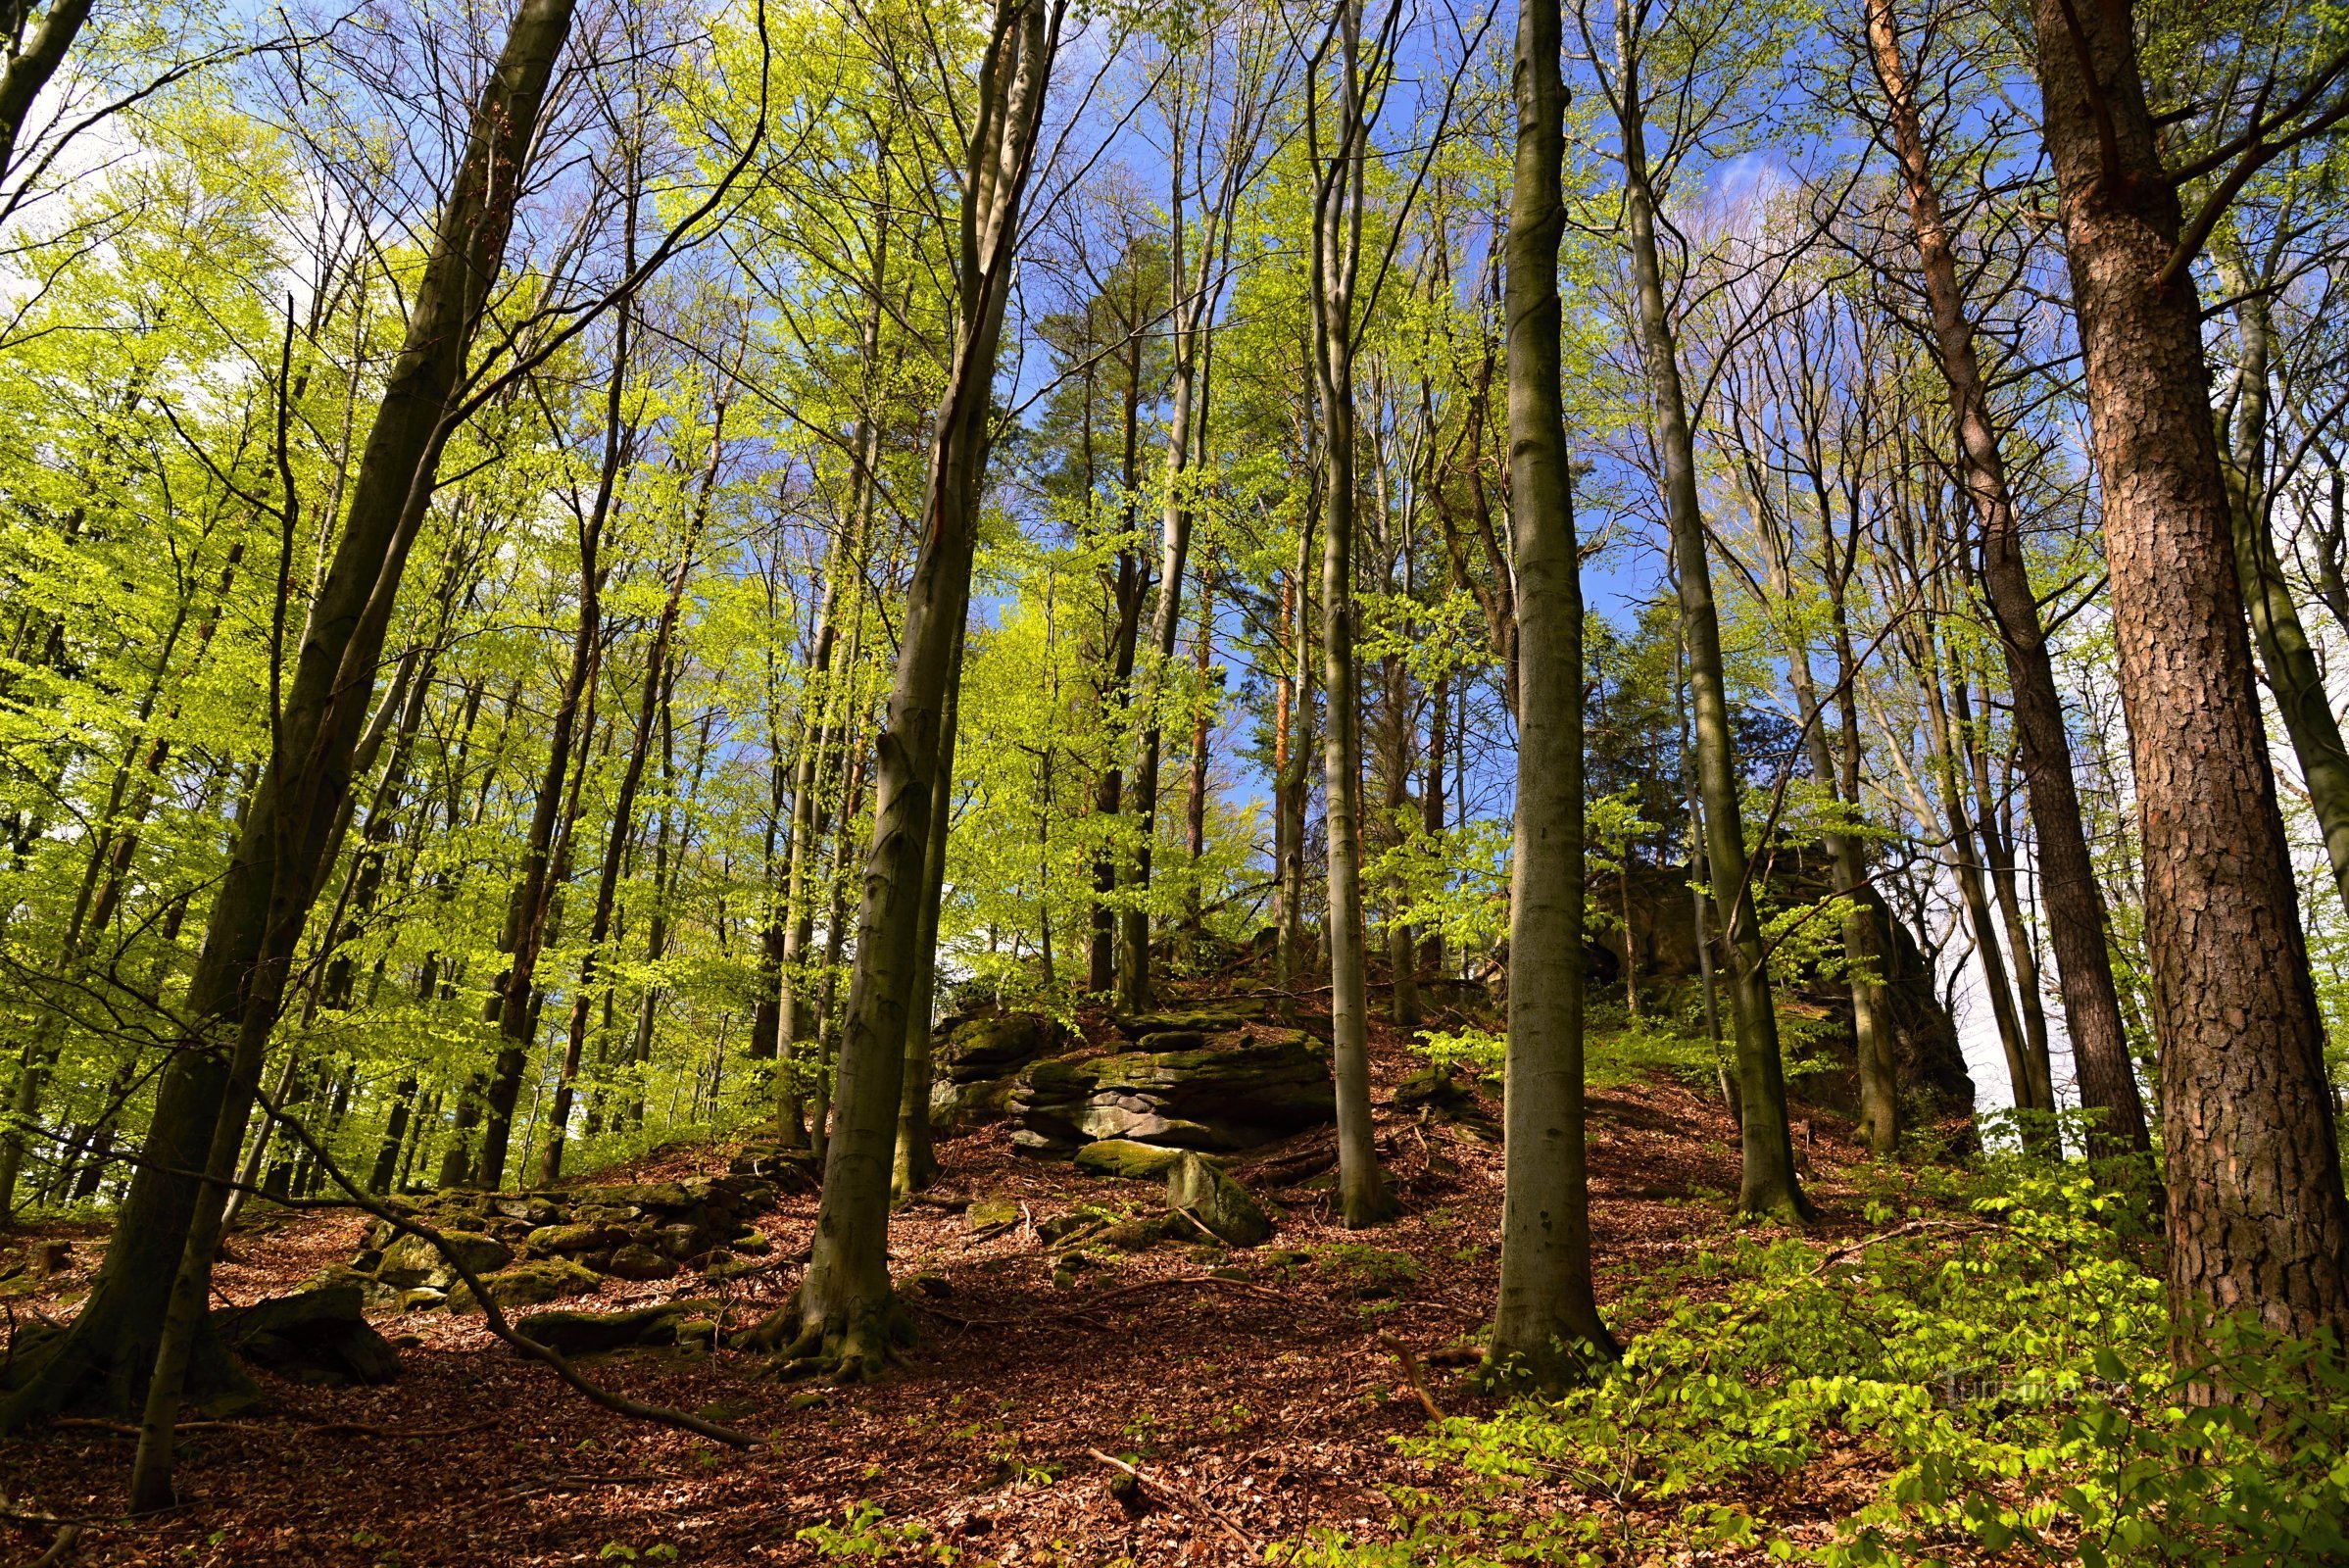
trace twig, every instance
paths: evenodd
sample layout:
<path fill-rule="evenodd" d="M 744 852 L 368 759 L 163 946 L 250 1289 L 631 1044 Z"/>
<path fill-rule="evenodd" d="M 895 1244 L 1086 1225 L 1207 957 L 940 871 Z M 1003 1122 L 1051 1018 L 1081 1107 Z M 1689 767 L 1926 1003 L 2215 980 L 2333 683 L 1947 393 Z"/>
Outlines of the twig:
<path fill-rule="evenodd" d="M 1392 1335 L 1382 1334 L 1377 1338 L 1401 1363 L 1413 1392 L 1431 1419 L 1440 1423 L 1447 1418 L 1433 1396 L 1416 1353 L 1405 1344 Z"/>
<path fill-rule="evenodd" d="M 1145 1476 L 1136 1467 L 1096 1448 L 1088 1448 L 1087 1453 L 1092 1457 L 1124 1473 L 1146 1490 L 1157 1493 L 1179 1507 L 1201 1514 L 1224 1529 L 1231 1537 L 1253 1555 L 1258 1549 L 1258 1544 L 1225 1514 L 1197 1495 L 1163 1481 Z"/>

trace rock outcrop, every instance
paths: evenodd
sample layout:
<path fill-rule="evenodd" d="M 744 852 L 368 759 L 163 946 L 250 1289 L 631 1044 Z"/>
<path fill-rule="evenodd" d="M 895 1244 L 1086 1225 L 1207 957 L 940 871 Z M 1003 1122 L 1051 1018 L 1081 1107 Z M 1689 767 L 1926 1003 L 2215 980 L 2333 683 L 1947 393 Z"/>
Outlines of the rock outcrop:
<path fill-rule="evenodd" d="M 316 1287 L 243 1307 L 215 1309 L 211 1324 L 223 1344 L 241 1358 L 306 1384 L 327 1387 L 389 1382 L 400 1374 L 402 1364 L 394 1348 L 365 1320 L 363 1289 L 350 1283 Z"/>
<path fill-rule="evenodd" d="M 684 1266 L 704 1266 L 722 1259 L 737 1243 L 761 1251 L 767 1244 L 750 1218 L 773 1205 L 776 1188 L 761 1174 L 740 1173 L 676 1182 L 608 1185 L 513 1193 L 454 1189 L 392 1206 L 440 1232 L 441 1245 L 378 1220 L 347 1269 L 334 1271 L 338 1282 L 356 1288 L 371 1304 L 397 1304 L 406 1309 L 475 1308 L 452 1256 L 478 1277 L 500 1306 L 533 1304 L 593 1289 L 606 1276 L 636 1280 L 670 1278 Z"/>
<path fill-rule="evenodd" d="M 1103 1140 L 1215 1152 L 1251 1148 L 1335 1119 L 1334 1093 L 1326 1046 L 1301 1030 L 1261 1027 L 1233 1012 L 1161 1013 L 1118 1022 L 1136 1049 L 1100 1055 L 1071 1055 L 1039 1060 L 1023 1070 L 1007 1103 L 1018 1124 L 1012 1142 L 1024 1152 L 1048 1156 L 1067 1154 Z"/>

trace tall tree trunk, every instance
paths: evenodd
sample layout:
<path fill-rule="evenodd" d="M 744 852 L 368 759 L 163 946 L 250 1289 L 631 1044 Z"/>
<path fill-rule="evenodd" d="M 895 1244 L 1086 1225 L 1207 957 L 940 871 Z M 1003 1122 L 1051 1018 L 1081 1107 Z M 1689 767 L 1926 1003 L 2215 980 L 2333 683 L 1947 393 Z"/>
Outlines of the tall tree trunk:
<path fill-rule="evenodd" d="M 1278 1016 L 1293 1023 L 1297 1012 L 1297 990 L 1309 968 L 1305 947 L 1304 906 L 1305 902 L 1304 846 L 1314 702 L 1312 678 L 1313 649 L 1310 634 L 1311 575 L 1320 490 L 1310 477 L 1308 503 L 1290 578 L 1290 672 L 1284 684 L 1290 703 L 1283 717 L 1285 756 L 1275 789 L 1278 913 L 1275 956 Z"/>
<path fill-rule="evenodd" d="M 2256 692 L 2201 336 L 2198 292 L 2179 255 L 2183 218 L 2145 100 L 2129 5 L 2034 0 L 2044 138 L 2056 172 L 2099 471 L 2121 690 L 2128 714 L 2145 875 L 2146 939 L 2160 1046 L 2169 1243 L 2167 1276 L 2180 1364 L 2195 1360 L 2203 1311 L 2246 1309 L 2287 1336 L 2349 1338 L 2349 1221 L 2317 1003 Z"/>
<path fill-rule="evenodd" d="M 1867 0 L 1867 31 L 1902 172 L 1933 323 L 1934 351 L 1947 387 L 1963 478 L 1982 539 L 1982 582 L 2004 656 L 2036 846 L 2039 885 L 2083 1107 L 2098 1113 L 2090 1134 L 2090 1152 L 2103 1154 L 2149 1151 L 2149 1135 L 2111 966 L 2106 911 L 2088 851 L 2064 715 L 1976 348 L 1976 328 L 1959 281 L 1953 240 L 1932 166 L 1913 84 L 1901 52 L 1893 0 Z"/>
<path fill-rule="evenodd" d="M 2232 267 L 2239 362 L 2231 441 L 2225 450 L 2233 560 L 2260 660 L 2289 738 L 2339 896 L 2349 905 L 2349 754 L 2317 657 L 2304 628 L 2275 544 L 2267 484 L 2270 380 L 2275 350 L 2272 280 L 2250 278 L 2247 269 Z"/>
<path fill-rule="evenodd" d="M 1714 899 L 1724 920 L 1739 1091 L 1742 1170 L 1738 1213 L 1800 1220 L 1810 1211 L 1795 1175 L 1777 1019 L 1743 835 L 1737 765 L 1703 520 L 1697 493 L 1693 442 L 1657 250 L 1655 198 L 1648 174 L 1639 56 L 1627 7 L 1617 8 L 1618 75 L 1615 87 L 1625 183 L 1626 223 L 1636 299 L 1684 629 L 1698 778 Z"/>
<path fill-rule="evenodd" d="M 28 38 L 22 35 L 30 0 L 10 0 L 0 14 L 10 24 L 5 32 L 13 50 L 0 67 L 0 180 L 17 172 L 17 146 L 39 94 L 55 74 L 92 10 L 92 0 L 52 0 Z"/>
<path fill-rule="evenodd" d="M 604 564 L 599 559 L 613 482 L 620 466 L 620 370 L 614 369 L 604 438 L 604 474 L 591 514 L 580 525 L 580 609 L 548 749 L 548 765 L 538 787 L 538 808 L 531 812 L 531 833 L 505 920 L 504 948 L 510 956 L 498 999 L 498 1057 L 491 1067 L 481 1122 L 481 1151 L 471 1169 L 474 1186 L 496 1190 L 505 1180 L 505 1152 L 514 1128 L 514 1106 L 521 1097 L 521 1080 L 538 1034 L 538 1010 L 546 998 L 538 983 L 538 958 L 552 939 L 552 910 L 568 869 L 556 833 L 567 849 L 587 769 L 587 736 L 580 731 L 594 729 L 594 692 L 604 648 Z"/>
<path fill-rule="evenodd" d="M 632 832 L 635 807 L 650 750 L 677 625 L 720 463 L 728 404 L 722 395 L 716 406 L 710 434 L 710 452 L 691 519 L 685 531 L 664 603 L 657 620 L 628 754 L 612 808 L 612 822 L 600 872 L 586 949 L 573 998 L 564 1054 L 550 1112 L 548 1137 L 541 1151 L 539 1181 L 548 1185 L 560 1179 L 576 1078 L 580 1068 L 601 950 L 611 936 L 620 875 Z"/>
<path fill-rule="evenodd" d="M 938 1174 L 929 1118 L 932 1072 L 932 1031 L 937 972 L 936 949 L 952 813 L 954 758 L 966 626 L 957 637 L 951 660 L 952 673 L 941 722 L 938 762 L 932 780 L 931 827 L 923 860 L 922 904 L 915 945 L 915 981 L 907 1006 L 904 1079 L 901 1087 L 898 1135 L 892 1174 L 892 1194 L 900 1199 L 928 1187 Z"/>
<path fill-rule="evenodd" d="M 1317 383 L 1325 420 L 1325 539 L 1322 563 L 1325 718 L 1323 752 L 1330 964 L 1341 1217 L 1350 1229 L 1378 1223 L 1392 1211 L 1392 1200 L 1377 1160 L 1370 1100 L 1364 917 L 1362 887 L 1360 699 L 1353 582 L 1357 496 L 1353 292 L 1359 266 L 1368 125 L 1361 92 L 1361 0 L 1338 0 L 1339 69 L 1337 146 L 1325 157 L 1309 122 L 1317 171 L 1311 279 Z M 1318 86 L 1307 89 L 1309 118 L 1320 100 Z"/>
<path fill-rule="evenodd" d="M 524 161 L 551 71 L 569 33 L 573 0 L 524 0 L 473 120 L 453 188 L 436 227 L 329 566 L 318 589 L 273 733 L 269 762 L 250 800 L 236 848 L 220 879 L 182 1008 L 194 1027 L 161 1081 L 145 1148 L 89 1299 L 35 1377 L 0 1409 L 0 1430 L 71 1406 L 125 1409 L 137 1402 L 165 1337 L 167 1302 L 193 1301 L 199 1335 L 212 1259 L 208 1243 L 226 1194 L 217 1148 L 237 1149 L 258 1075 L 260 1054 L 282 1000 L 287 970 L 318 885 L 326 837 L 350 785 L 350 770 L 406 558 L 426 509 L 472 332 L 499 272 Z"/>
<path fill-rule="evenodd" d="M 888 1206 L 928 835 L 945 827 L 930 820 L 946 705 L 966 610 L 997 358 L 1020 220 L 1021 195 L 1037 154 L 1046 89 L 1065 9 L 1054 0 L 998 0 L 963 182 L 956 349 L 934 430 L 918 558 L 908 595 L 898 667 L 877 754 L 875 817 L 858 919 L 858 939 L 840 1054 L 836 1123 L 830 1135 L 810 1263 L 794 1302 L 781 1316 L 797 1328 L 787 1354 L 818 1358 L 844 1378 L 877 1374 L 889 1351 L 895 1320 L 886 1254 Z"/>
<path fill-rule="evenodd" d="M 1559 0 L 1520 0 L 1513 79 L 1518 127 L 1506 253 L 1507 382 L 1521 706 L 1510 936 L 1501 1275 L 1488 1360 L 1496 1372 L 1554 1389 L 1615 1351 L 1592 1289 L 1584 1096 L 1584 611 L 1562 399 L 1562 319 L 1557 260 L 1565 220 L 1562 190 L 1566 95 L 1560 73 L 1562 26 Z"/>

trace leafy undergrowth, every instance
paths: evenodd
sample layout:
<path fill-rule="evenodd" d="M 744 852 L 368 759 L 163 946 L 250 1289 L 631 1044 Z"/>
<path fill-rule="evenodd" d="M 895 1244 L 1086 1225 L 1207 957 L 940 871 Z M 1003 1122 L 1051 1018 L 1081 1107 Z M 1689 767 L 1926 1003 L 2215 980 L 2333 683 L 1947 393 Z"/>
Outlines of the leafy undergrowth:
<path fill-rule="evenodd" d="M 1100 1251 L 1060 1286 L 1044 1233 L 1078 1211 L 1162 1202 L 1158 1190 L 1016 1156 L 1000 1124 L 945 1144 L 940 1186 L 894 1220 L 891 1269 L 922 1331 L 907 1367 L 873 1389 L 787 1387 L 754 1354 L 625 1354 L 590 1363 L 619 1392 L 721 1418 L 771 1440 L 746 1454 L 597 1410 L 460 1316 L 379 1314 L 379 1327 L 404 1340 L 405 1375 L 381 1389 L 316 1390 L 266 1379 L 277 1410 L 183 1435 L 184 1508 L 149 1521 L 122 1519 L 128 1439 L 56 1427 L 0 1446 L 0 1557 L 32 1559 L 55 1536 L 39 1515 L 84 1524 L 78 1562 L 202 1568 L 528 1568 L 559 1564 L 962 1563 L 967 1568 L 1144 1568 L 1187 1564 L 1770 1563 L 1774 1554 L 1901 1562 L 2125 1559 L 2138 1539 L 2233 1541 L 2238 1561 L 2323 1561 L 2339 1495 L 2339 1390 L 2283 1441 L 2324 1454 L 2277 1464 L 2209 1414 L 2174 1414 L 2158 1376 L 2162 1313 L 2135 1206 L 2078 1183 L 1997 1166 L 1964 1177 L 1864 1163 L 1833 1116 L 1812 1115 L 1804 1174 L 1823 1219 L 1803 1237 L 1729 1224 L 1736 1134 L 1715 1100 L 1659 1077 L 1592 1095 L 1593 1225 L 1601 1302 L 1632 1356 L 1615 1379 L 1553 1406 L 1484 1396 L 1463 1361 L 1493 1308 L 1502 1173 L 1490 1098 L 1452 1123 L 1393 1096 L 1426 1059 L 1384 1025 L 1372 1037 L 1380 1150 L 1403 1211 L 1376 1232 L 1346 1232 L 1329 1210 L 1326 1129 L 1237 1163 L 1276 1215 L 1275 1237 L 1255 1252 Z M 241 1231 L 216 1278 L 224 1300 L 257 1300 L 351 1254 L 363 1221 L 331 1210 Z M 774 1241 L 773 1268 L 733 1281 L 607 1282 L 589 1307 L 715 1295 L 728 1324 L 751 1323 L 794 1287 L 815 1214 L 804 1194 L 759 1222 Z M 71 1315 L 104 1239 L 82 1224 L 66 1267 L 9 1304 L 20 1320 Z M 724 1167 L 725 1145 L 660 1151 L 627 1172 L 650 1181 Z M 2306 1520 L 2301 1546 L 2247 1555 L 2245 1517 Z M 1413 1350 L 1444 1422 L 1430 1421 L 1395 1352 Z M 1020 1223 L 974 1224 L 979 1201 Z"/>
<path fill-rule="evenodd" d="M 1629 1317 L 1657 1313 L 1607 1377 L 1554 1400 L 1528 1398 L 1398 1444 L 1422 1468 L 1422 1484 L 1391 1489 L 1409 1529 L 1401 1537 L 1356 1542 L 1330 1531 L 1281 1555 L 1298 1568 L 1475 1568 L 1507 1562 L 1661 1563 L 1765 1556 L 1849 1567 L 1963 1561 L 2254 1565 L 2349 1561 L 2349 1383 L 2337 1361 L 2236 1323 L 2218 1327 L 2199 1381 L 2227 1395 L 2221 1403 L 2190 1398 L 2169 1366 L 2163 1286 L 2146 1267 L 2151 1242 L 2142 1200 L 2083 1174 L 1996 1160 L 1963 1175 L 1929 1180 L 1902 1213 L 1882 1199 L 1869 1206 L 1879 1234 L 1845 1245 L 1739 1237 L 1658 1272 L 1617 1309 Z"/>

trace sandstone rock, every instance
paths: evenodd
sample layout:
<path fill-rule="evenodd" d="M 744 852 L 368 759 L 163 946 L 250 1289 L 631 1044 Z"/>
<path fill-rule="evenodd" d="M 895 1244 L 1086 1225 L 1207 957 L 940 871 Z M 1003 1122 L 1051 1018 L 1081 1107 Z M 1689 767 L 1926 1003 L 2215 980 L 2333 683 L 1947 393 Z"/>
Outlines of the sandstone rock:
<path fill-rule="evenodd" d="M 441 1246 L 419 1235 L 404 1234 L 384 1250 L 382 1261 L 374 1273 L 386 1285 L 404 1288 L 423 1287 L 446 1288 L 461 1277 L 450 1259 L 451 1255 L 477 1275 L 504 1268 L 514 1255 L 508 1244 L 485 1234 L 460 1232 L 444 1232 Z"/>
<path fill-rule="evenodd" d="M 1254 1247 L 1271 1234 L 1270 1221 L 1248 1189 L 1219 1166 L 1194 1153 L 1185 1153 L 1167 1172 L 1167 1197 L 1169 1207 L 1192 1215 L 1223 1241 L 1237 1247 Z"/>
<path fill-rule="evenodd" d="M 1074 1161 L 1078 1168 L 1093 1174 L 1133 1179 L 1156 1179 L 1181 1157 L 1181 1152 L 1122 1138 L 1110 1138 L 1086 1145 L 1077 1151 Z"/>
<path fill-rule="evenodd" d="M 529 1305 L 593 1291 L 602 1284 L 602 1276 L 581 1264 L 567 1259 L 544 1259 L 515 1264 L 483 1277 L 483 1284 L 491 1298 L 503 1308 Z M 461 1284 L 450 1293 L 447 1303 L 450 1310 L 460 1312 L 479 1310 L 470 1289 Z"/>
<path fill-rule="evenodd" d="M 640 1281 L 673 1277 L 679 1270 L 676 1262 L 642 1243 L 631 1243 L 614 1250 L 606 1271 L 618 1278 Z"/>
<path fill-rule="evenodd" d="M 1268 1016 L 1268 1000 L 1257 998 L 1224 998 L 1208 1003 L 1115 1018 L 1116 1028 L 1135 1040 L 1152 1033 L 1171 1031 L 1195 1031 L 1209 1035 L 1233 1033 L 1248 1023 L 1260 1021 Z"/>
<path fill-rule="evenodd" d="M 542 1253 L 582 1254 L 610 1248 L 619 1243 L 623 1235 L 610 1225 L 595 1223 L 550 1224 L 530 1231 L 525 1238 L 527 1247 Z"/>
<path fill-rule="evenodd" d="M 516 1331 L 567 1356 L 598 1354 L 628 1348 L 674 1346 L 687 1336 L 680 1331 L 698 1322 L 703 1330 L 697 1337 L 705 1341 L 714 1337 L 714 1314 L 720 1303 L 706 1299 L 687 1299 L 609 1313 L 570 1309 L 529 1314 L 515 1321 Z"/>
<path fill-rule="evenodd" d="M 212 1320 L 222 1341 L 241 1357 L 305 1383 L 327 1387 L 387 1382 L 399 1376 L 402 1364 L 392 1346 L 365 1320 L 363 1290 L 354 1284 L 335 1284 L 302 1291 L 241 1308 L 214 1310 Z"/>
<path fill-rule="evenodd" d="M 975 1200 L 963 1212 L 966 1225 L 973 1231 L 993 1230 L 1018 1223 L 1022 1216 L 1019 1203 L 1009 1199 L 995 1198 Z"/>
<path fill-rule="evenodd" d="M 1052 1018 L 1031 1013 L 996 1013 L 948 1021 L 933 1039 L 933 1058 L 939 1077 L 961 1085 L 1003 1077 L 1043 1055 L 1052 1043 L 1058 1029 Z"/>
<path fill-rule="evenodd" d="M 1025 1152 L 1055 1155 L 1103 1139 L 1123 1139 L 1168 1147 L 1214 1151 L 1249 1148 L 1335 1118 L 1334 1091 L 1325 1048 L 1301 1031 L 1288 1030 L 1204 1050 L 1127 1053 L 1086 1059 L 1052 1058 L 1026 1068 L 1010 1104 L 1021 1123 L 1012 1140 Z"/>

